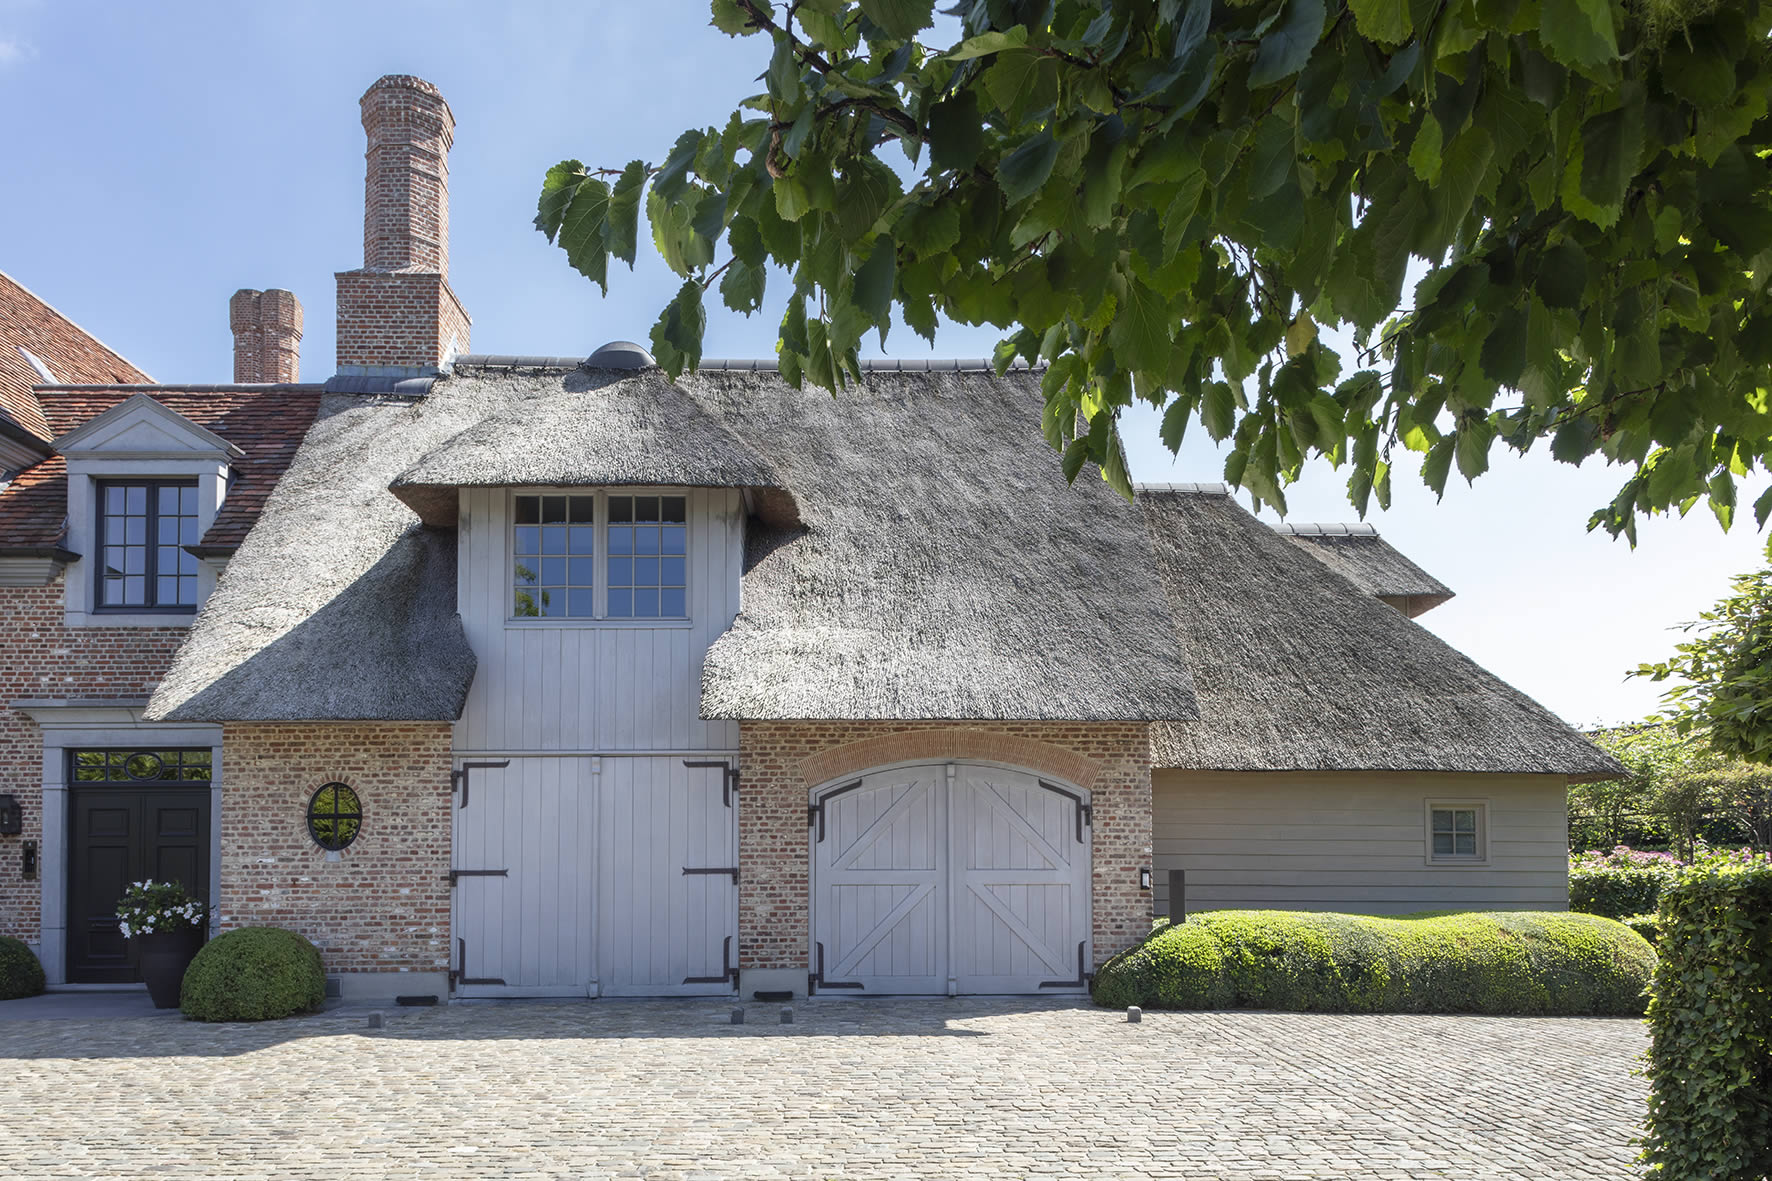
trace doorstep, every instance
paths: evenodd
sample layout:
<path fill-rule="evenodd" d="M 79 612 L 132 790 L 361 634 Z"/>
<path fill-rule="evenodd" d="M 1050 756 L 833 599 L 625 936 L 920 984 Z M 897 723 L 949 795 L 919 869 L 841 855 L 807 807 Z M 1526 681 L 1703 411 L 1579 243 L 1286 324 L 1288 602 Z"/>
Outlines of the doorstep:
<path fill-rule="evenodd" d="M 176 1009 L 156 1010 L 144 986 L 74 986 L 56 985 L 42 995 L 0 1001 L 0 1020 L 91 1020 L 159 1017 L 182 1021 L 182 1014 Z"/>

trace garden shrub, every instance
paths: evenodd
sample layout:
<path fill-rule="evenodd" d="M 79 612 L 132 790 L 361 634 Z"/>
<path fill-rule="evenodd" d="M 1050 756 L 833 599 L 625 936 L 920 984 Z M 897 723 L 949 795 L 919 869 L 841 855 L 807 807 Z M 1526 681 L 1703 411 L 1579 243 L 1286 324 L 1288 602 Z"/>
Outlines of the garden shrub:
<path fill-rule="evenodd" d="M 1652 978 L 1649 1017 L 1651 1040 L 1647 1071 L 1651 1089 L 1643 1158 L 1657 1175 L 1707 1181 L 1751 1181 L 1772 1176 L 1772 862 L 1714 862 L 1686 870 L 1661 896 L 1659 962 Z"/>
<path fill-rule="evenodd" d="M 1656 958 L 1647 941 L 1616 921 L 1593 915 L 1538 912 L 1435 913 L 1396 917 L 1278 911 L 1222 911 L 1202 913 L 1179 925 L 1158 927 L 1143 943 L 1109 960 L 1095 976 L 1094 997 L 1100 1005 L 1182 1009 L 1233 1007 L 1336 1012 L 1444 1012 L 1638 1015 L 1644 1011 L 1644 988 Z"/>
<path fill-rule="evenodd" d="M 46 977 L 40 962 L 28 946 L 18 939 L 0 936 L 0 1001 L 38 995 L 46 990 Z"/>
<path fill-rule="evenodd" d="M 1642 936 L 1652 945 L 1657 944 L 1659 939 L 1660 921 L 1658 913 L 1632 915 L 1619 920 Z"/>
<path fill-rule="evenodd" d="M 180 1008 L 189 1019 L 212 1022 L 270 1020 L 319 1009 L 325 1000 L 325 981 L 319 950 L 296 932 L 275 928 L 252 927 L 229 931 L 208 942 L 198 953 L 183 979 Z"/>
<path fill-rule="evenodd" d="M 1662 889 L 1673 880 L 1683 863 L 1669 854 L 1631 850 L 1622 846 L 1609 853 L 1590 852 L 1571 857 L 1569 879 L 1570 910 L 1618 919 L 1654 912 Z"/>

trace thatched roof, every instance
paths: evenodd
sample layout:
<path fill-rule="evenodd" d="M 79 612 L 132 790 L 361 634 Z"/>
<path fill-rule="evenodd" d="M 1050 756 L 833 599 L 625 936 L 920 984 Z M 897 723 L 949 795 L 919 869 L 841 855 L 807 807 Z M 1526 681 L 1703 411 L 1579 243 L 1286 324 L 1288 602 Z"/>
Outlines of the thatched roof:
<path fill-rule="evenodd" d="M 1166 604 L 1150 592 L 1157 575 L 1140 514 L 1088 470 L 1070 487 L 1039 433 L 1038 373 L 869 372 L 864 383 L 838 394 L 790 388 L 773 372 L 705 371 L 682 384 L 769 458 L 799 499 L 803 528 L 751 531 L 741 614 L 708 654 L 701 707 L 711 718 L 869 718 L 1183 720 L 1196 716 L 1190 681 Z"/>
<path fill-rule="evenodd" d="M 350 395 L 325 395 L 314 425 L 194 625 L 146 711 L 150 721 L 450 720 L 459 716 L 477 663 L 455 609 L 455 534 L 423 526 L 412 510 L 388 493 L 387 484 L 426 451 L 465 428 L 473 416 L 448 402 L 422 405 Z"/>
<path fill-rule="evenodd" d="M 785 525 L 794 519 L 793 504 L 773 466 L 659 370 L 576 369 L 539 379 L 503 366 L 473 367 L 470 362 L 458 365 L 451 396 L 474 398 L 501 407 L 432 451 L 396 479 L 391 489 L 430 525 L 454 525 L 460 487 L 514 485 L 666 485 L 767 489 L 777 494 L 765 500 Z"/>
<path fill-rule="evenodd" d="M 602 452 L 576 474 L 603 482 L 617 478 L 621 422 L 643 424 L 630 479 L 758 484 L 753 504 L 770 505 L 770 489 L 791 489 L 795 508 L 751 523 L 740 614 L 706 659 L 702 708 L 708 717 L 1188 720 L 1197 712 L 1168 605 L 1148 591 L 1158 578 L 1141 511 L 1117 498 L 1090 472 L 1068 487 L 1038 432 L 1038 375 L 941 372 L 876 373 L 841 395 L 790 389 L 775 372 L 706 371 L 673 387 L 655 370 L 608 372 L 467 365 L 414 405 L 344 398 L 314 430 L 203 611 L 150 708 L 150 717 L 220 720 L 457 717 L 474 667 L 457 618 L 446 535 L 430 530 L 387 488 L 446 487 L 447 481 L 540 484 L 574 474 L 565 448 L 541 447 L 549 429 L 570 430 Z M 612 428 L 572 421 L 611 406 Z M 518 423 L 526 421 L 529 463 L 516 448 Z M 638 404 L 649 397 L 674 407 L 651 413 Z M 720 456 L 699 454 L 718 439 Z"/>
<path fill-rule="evenodd" d="M 1221 493 L 1147 489 L 1139 493 L 1193 678 L 1201 715 L 1199 723 L 1153 726 L 1153 759 L 1157 767 L 1232 770 L 1359 770 L 1551 773 L 1581 778 L 1610 778 L 1621 772 L 1617 763 L 1560 719 L 1256 518 Z"/>
<path fill-rule="evenodd" d="M 1369 594 L 1379 598 L 1413 618 L 1455 597 L 1452 591 L 1382 539 L 1375 527 L 1365 524 L 1286 524 L 1274 526 L 1276 532 L 1294 543 Z"/>

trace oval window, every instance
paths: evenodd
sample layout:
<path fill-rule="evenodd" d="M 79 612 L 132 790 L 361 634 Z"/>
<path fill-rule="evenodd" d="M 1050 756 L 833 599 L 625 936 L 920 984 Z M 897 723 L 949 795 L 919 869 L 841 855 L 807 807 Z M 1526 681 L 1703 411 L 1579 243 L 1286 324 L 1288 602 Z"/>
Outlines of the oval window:
<path fill-rule="evenodd" d="M 312 838 L 320 847 L 329 851 L 339 851 L 350 845 L 358 835 L 362 820 L 361 804 L 355 791 L 345 783 L 331 782 L 323 785 L 316 790 L 310 800 L 307 815 L 308 828 Z"/>

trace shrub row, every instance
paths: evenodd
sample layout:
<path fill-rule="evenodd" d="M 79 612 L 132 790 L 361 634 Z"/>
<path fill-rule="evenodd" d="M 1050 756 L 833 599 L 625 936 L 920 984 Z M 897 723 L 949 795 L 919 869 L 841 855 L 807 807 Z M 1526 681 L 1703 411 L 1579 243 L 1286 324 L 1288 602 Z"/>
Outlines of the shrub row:
<path fill-rule="evenodd" d="M 1651 1087 L 1644 1158 L 1657 1175 L 1704 1181 L 1751 1181 L 1772 1176 L 1772 863 L 1707 864 L 1686 870 L 1661 894 L 1659 960 L 1653 976 L 1649 1014 L 1651 1042 L 1647 1072 Z"/>
<path fill-rule="evenodd" d="M 1093 994 L 1099 1005 L 1182 1009 L 1243 1007 L 1303 1011 L 1394 1013 L 1409 1012 L 1638 1015 L 1644 1011 L 1644 992 L 1656 955 L 1643 938 L 1618 922 L 1592 915 L 1543 912 L 1492 912 L 1384 917 L 1285 911 L 1223 911 L 1200 914 L 1179 925 L 1160 926 L 1143 943 L 1111 959 L 1097 974 Z"/>
<path fill-rule="evenodd" d="M 43 968 L 35 955 L 26 944 L 15 938 L 0 936 L 0 1001 L 38 995 L 46 989 L 46 979 Z"/>

